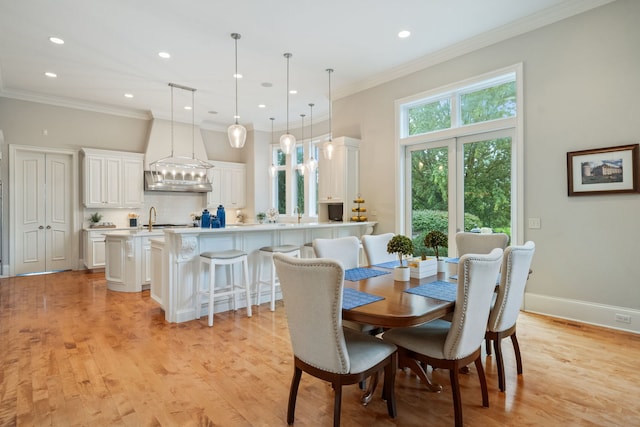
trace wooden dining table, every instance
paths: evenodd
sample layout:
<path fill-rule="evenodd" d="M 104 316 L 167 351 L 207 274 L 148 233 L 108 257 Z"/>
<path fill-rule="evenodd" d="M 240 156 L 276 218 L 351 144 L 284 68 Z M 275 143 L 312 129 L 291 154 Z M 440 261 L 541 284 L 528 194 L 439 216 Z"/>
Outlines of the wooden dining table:
<path fill-rule="evenodd" d="M 343 319 L 387 329 L 397 327 L 405 327 L 416 326 L 442 317 L 454 310 L 455 303 L 405 292 L 407 289 L 439 280 L 443 280 L 445 276 L 441 273 L 420 279 L 412 278 L 407 282 L 394 281 L 393 270 L 375 267 L 367 267 L 390 273 L 355 281 L 345 280 L 344 287 L 382 297 L 383 299 L 353 308 L 341 310 Z M 440 385 L 432 383 L 423 367 L 415 359 L 399 360 L 399 368 L 409 368 L 419 377 L 429 390 L 436 392 L 443 390 Z M 363 397 L 363 403 L 369 397 Z"/>
<path fill-rule="evenodd" d="M 411 278 L 408 282 L 394 281 L 392 270 L 375 267 L 367 267 L 389 273 L 356 281 L 344 280 L 344 287 L 353 289 L 373 295 L 383 297 L 383 299 L 350 309 L 342 309 L 343 319 L 384 328 L 388 328 L 414 326 L 440 318 L 453 311 L 455 303 L 405 292 L 407 289 L 438 280 L 444 280 L 442 274 L 418 279 Z"/>

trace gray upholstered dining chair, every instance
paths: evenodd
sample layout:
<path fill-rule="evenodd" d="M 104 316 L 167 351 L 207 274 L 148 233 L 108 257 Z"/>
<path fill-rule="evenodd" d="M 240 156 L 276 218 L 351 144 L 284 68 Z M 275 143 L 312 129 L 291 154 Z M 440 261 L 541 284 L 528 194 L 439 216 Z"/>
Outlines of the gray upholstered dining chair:
<path fill-rule="evenodd" d="M 315 238 L 312 243 L 316 257 L 338 260 L 342 263 L 343 268 L 346 270 L 358 267 L 359 254 L 360 248 L 360 242 L 356 236 L 349 236 L 334 239 L 322 238 Z M 366 325 L 351 321 L 343 321 L 344 326 L 353 329 L 363 332 L 373 332 L 377 329 L 371 325 Z"/>
<path fill-rule="evenodd" d="M 398 346 L 399 366 L 405 366 L 404 360 L 413 359 L 437 368 L 449 369 L 456 426 L 463 426 L 462 406 L 460 394 L 459 369 L 472 362 L 475 363 L 481 387 L 483 406 L 489 406 L 486 380 L 481 358 L 481 345 L 484 339 L 498 272 L 502 260 L 503 250 L 498 248 L 487 254 L 466 254 L 460 258 L 458 266 L 458 280 L 456 302 L 451 323 L 443 320 L 437 320 L 415 327 L 393 328 L 383 334 L 383 340 L 393 343 Z"/>
<path fill-rule="evenodd" d="M 333 239 L 325 238 L 317 238 L 313 240 L 312 244 L 316 257 L 323 258 L 337 259 L 341 261 L 344 269 L 349 269 L 359 267 L 359 257 L 360 243 L 357 237 L 353 236 L 347 236 Z"/>
<path fill-rule="evenodd" d="M 362 245 L 367 259 L 368 265 L 374 265 L 397 260 L 397 254 L 387 252 L 387 245 L 388 243 L 394 235 L 394 233 L 383 233 L 385 234 L 373 235 L 363 235 L 361 238 Z"/>
<path fill-rule="evenodd" d="M 493 340 L 499 381 L 499 387 L 501 391 L 505 391 L 505 380 L 504 363 L 501 348 L 501 340 L 510 336 L 514 349 L 518 375 L 522 374 L 522 364 L 520 351 L 516 335 L 516 323 L 523 299 L 526 282 L 530 272 L 530 268 L 535 249 L 535 242 L 529 241 L 521 246 L 510 246 L 506 248 L 503 258 L 501 278 L 496 297 L 489 318 L 485 338 L 487 342 L 487 353 L 490 354 L 490 347 L 489 342 Z"/>
<path fill-rule="evenodd" d="M 458 232 L 455 237 L 458 256 L 460 256 L 471 253 L 476 254 L 488 254 L 495 248 L 499 248 L 504 250 L 507 246 L 509 241 L 509 236 L 504 233 L 498 233 L 486 234 L 467 232 Z"/>
<path fill-rule="evenodd" d="M 298 389 L 303 371 L 317 378 L 330 382 L 334 390 L 334 426 L 340 426 L 340 421 L 342 386 L 359 383 L 375 373 L 384 369 L 384 381 L 383 396 L 387 401 L 388 413 L 393 419 L 396 415 L 394 385 L 397 362 L 396 346 L 372 336 L 353 331 L 342 327 L 342 305 L 344 281 L 344 270 L 340 262 L 328 259 L 300 259 L 274 253 L 273 259 L 280 281 L 294 356 L 294 372 L 291 384 L 288 406 L 287 419 L 288 425 L 293 423 Z"/>

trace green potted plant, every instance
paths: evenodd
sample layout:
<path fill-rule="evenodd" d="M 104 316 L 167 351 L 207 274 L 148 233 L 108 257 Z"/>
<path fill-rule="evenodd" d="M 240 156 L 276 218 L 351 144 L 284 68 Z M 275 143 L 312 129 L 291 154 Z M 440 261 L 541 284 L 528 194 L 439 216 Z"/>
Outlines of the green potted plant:
<path fill-rule="evenodd" d="M 102 214 L 96 212 L 92 214 L 91 214 L 89 218 L 90 224 L 91 222 L 91 227 L 95 226 L 98 222 L 99 223 L 102 218 Z"/>
<path fill-rule="evenodd" d="M 425 237 L 424 242 L 425 246 L 433 249 L 436 257 L 438 268 L 438 272 L 446 273 L 445 263 L 445 259 L 440 259 L 439 248 L 444 248 L 448 247 L 448 240 L 447 235 L 442 232 L 437 230 L 430 231 Z"/>
<path fill-rule="evenodd" d="M 391 254 L 395 252 L 398 256 L 400 266 L 394 269 L 394 280 L 401 281 L 408 281 L 410 277 L 410 269 L 408 265 L 403 265 L 403 256 L 411 256 L 413 253 L 413 243 L 409 237 L 402 235 L 394 235 L 387 245 L 387 252 Z"/>
<path fill-rule="evenodd" d="M 261 212 L 257 213 L 256 217 L 259 223 L 262 224 L 265 220 L 267 216 L 265 212 Z"/>

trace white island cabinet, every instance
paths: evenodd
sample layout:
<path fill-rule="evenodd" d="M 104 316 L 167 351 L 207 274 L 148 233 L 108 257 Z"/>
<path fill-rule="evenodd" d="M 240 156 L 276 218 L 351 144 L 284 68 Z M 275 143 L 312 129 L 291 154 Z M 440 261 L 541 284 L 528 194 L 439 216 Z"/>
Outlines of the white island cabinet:
<path fill-rule="evenodd" d="M 261 246 L 291 244 L 302 246 L 316 238 L 335 238 L 347 236 L 360 236 L 373 233 L 375 222 L 345 222 L 339 223 L 290 224 L 272 224 L 233 226 L 217 229 L 179 228 L 164 230 L 164 243 L 162 247 L 152 243 L 152 275 L 161 274 L 161 293 L 158 297 L 165 312 L 165 318 L 168 322 L 177 323 L 195 319 L 197 310 L 206 316 L 206 305 L 196 307 L 194 293 L 198 278 L 199 264 L 199 254 L 203 252 L 236 249 L 246 251 L 249 255 L 250 282 L 254 291 L 250 301 L 255 301 L 255 272 L 258 260 L 258 251 Z M 214 312 L 228 311 L 232 308 L 227 300 L 221 299 L 215 303 Z M 245 302 L 240 297 L 239 301 L 241 308 Z M 220 278 L 222 279 L 223 269 L 219 269 Z M 241 277 L 239 269 L 235 277 Z M 279 291 L 276 298 L 281 297 Z"/>
<path fill-rule="evenodd" d="M 106 233 L 105 264 L 105 277 L 107 281 L 107 288 L 114 291 L 127 292 L 139 292 L 144 289 L 149 289 L 152 275 L 151 264 L 151 239 L 155 237 L 161 237 L 163 234 L 162 230 L 155 230 L 151 232 L 144 230 L 133 230 L 129 231 L 118 231 Z"/>

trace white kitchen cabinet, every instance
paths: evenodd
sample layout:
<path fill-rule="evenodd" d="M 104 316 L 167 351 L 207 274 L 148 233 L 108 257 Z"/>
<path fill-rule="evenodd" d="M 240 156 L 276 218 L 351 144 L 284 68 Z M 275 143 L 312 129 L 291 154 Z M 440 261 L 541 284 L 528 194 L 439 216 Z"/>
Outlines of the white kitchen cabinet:
<path fill-rule="evenodd" d="M 246 164 L 240 163 L 224 162 L 212 161 L 213 167 L 210 171 L 209 177 L 212 184 L 212 191 L 208 193 L 207 200 L 207 204 L 208 208 L 213 209 L 221 204 L 227 209 L 240 209 L 246 207 Z"/>
<path fill-rule="evenodd" d="M 106 256 L 105 247 L 105 240 L 106 230 L 86 230 L 84 233 L 84 264 L 88 269 L 103 268 L 105 267 Z"/>
<path fill-rule="evenodd" d="M 162 238 L 163 231 L 115 231 L 106 233 L 106 255 L 105 274 L 108 289 L 123 292 L 138 292 L 149 288 L 152 281 L 151 238 Z"/>
<path fill-rule="evenodd" d="M 144 204 L 144 155 L 140 154 L 131 155 L 128 153 L 122 157 L 122 174 L 123 178 L 122 193 L 122 206 L 128 208 L 142 207 Z"/>
<path fill-rule="evenodd" d="M 165 296 L 168 291 L 165 288 L 166 283 L 165 274 L 166 263 L 164 261 L 164 238 L 152 238 L 150 242 L 151 252 L 151 261 L 150 272 L 151 276 L 150 287 L 150 296 L 155 301 L 165 310 Z"/>
<path fill-rule="evenodd" d="M 350 217 L 350 209 L 352 201 L 357 197 L 359 190 L 359 140 L 347 137 L 339 137 L 332 140 L 334 148 L 332 159 L 328 160 L 324 158 L 324 152 L 319 156 L 318 165 L 318 200 L 320 205 L 319 214 L 319 220 L 324 221 L 328 220 L 327 204 L 343 204 L 343 220 L 347 222 Z"/>
<path fill-rule="evenodd" d="M 149 237 L 143 237 L 141 240 L 140 251 L 141 249 L 141 263 L 140 280 L 143 289 L 147 288 L 151 281 L 151 243 Z"/>
<path fill-rule="evenodd" d="M 85 207 L 92 208 L 131 208 L 142 207 L 144 200 L 143 171 L 144 154 L 82 148 L 84 155 L 83 164 L 83 199 Z"/>

